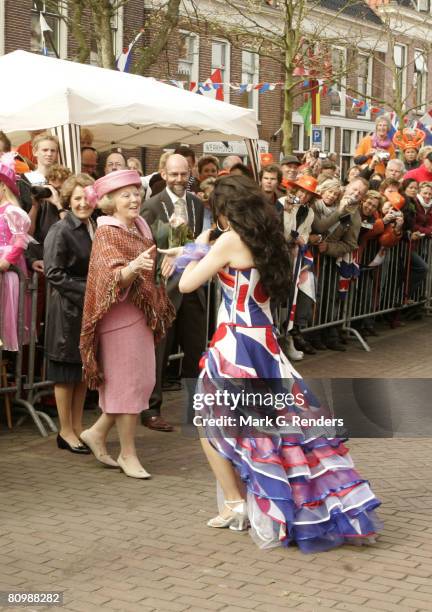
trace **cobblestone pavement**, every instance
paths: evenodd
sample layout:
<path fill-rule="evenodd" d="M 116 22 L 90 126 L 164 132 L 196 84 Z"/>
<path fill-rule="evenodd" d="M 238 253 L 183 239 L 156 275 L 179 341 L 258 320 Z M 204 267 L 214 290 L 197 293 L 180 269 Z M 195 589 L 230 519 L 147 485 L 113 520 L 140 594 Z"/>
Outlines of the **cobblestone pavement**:
<path fill-rule="evenodd" d="M 98 465 L 93 458 L 56 450 L 54 435 L 44 440 L 27 424 L 10 432 L 0 429 L 0 591 L 47 590 L 64 592 L 63 610 L 90 612 L 99 610 L 134 612 L 206 611 L 239 612 L 246 610 L 273 612 L 292 610 L 401 611 L 432 610 L 432 480 L 429 439 L 356 439 L 349 443 L 358 470 L 368 478 L 383 503 L 380 514 L 385 528 L 375 545 L 361 548 L 348 546 L 317 555 L 304 555 L 295 548 L 259 550 L 247 534 L 206 528 L 206 520 L 216 513 L 214 481 L 203 458 L 198 441 L 177 427 L 176 433 L 158 433 L 139 427 L 138 445 L 143 464 L 153 475 L 152 481 L 138 481 Z M 430 325 L 421 322 L 374 339 L 372 353 L 366 353 L 351 345 L 348 353 L 320 356 L 303 361 L 299 370 L 306 375 L 338 371 L 343 366 L 347 377 L 355 372 L 382 372 L 387 366 L 398 375 L 431 376 Z M 170 394 L 164 415 L 177 424 L 181 423 L 175 392 Z M 86 421 L 93 421 L 96 412 L 86 411 Z M 113 436 L 112 453 L 119 448 Z"/>

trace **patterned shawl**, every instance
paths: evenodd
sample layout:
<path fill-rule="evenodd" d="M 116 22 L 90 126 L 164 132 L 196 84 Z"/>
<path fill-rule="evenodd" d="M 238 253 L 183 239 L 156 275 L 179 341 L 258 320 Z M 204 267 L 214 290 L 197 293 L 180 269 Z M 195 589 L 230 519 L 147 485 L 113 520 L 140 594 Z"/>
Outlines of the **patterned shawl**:
<path fill-rule="evenodd" d="M 95 389 L 104 379 L 98 368 L 96 355 L 97 351 L 96 325 L 108 311 L 128 290 L 128 299 L 145 314 L 147 325 L 154 331 L 155 343 L 164 336 L 175 317 L 175 310 L 168 298 L 164 287 L 154 285 L 154 270 L 141 272 L 127 290 L 119 286 L 121 270 L 131 261 L 154 244 L 148 225 L 141 217 L 135 223 L 142 233 L 138 235 L 129 231 L 113 217 L 101 217 L 98 221 L 98 226 L 93 244 L 87 281 L 82 323 L 80 349 L 85 379 L 91 389 Z M 155 265 L 156 252 L 152 258 Z"/>

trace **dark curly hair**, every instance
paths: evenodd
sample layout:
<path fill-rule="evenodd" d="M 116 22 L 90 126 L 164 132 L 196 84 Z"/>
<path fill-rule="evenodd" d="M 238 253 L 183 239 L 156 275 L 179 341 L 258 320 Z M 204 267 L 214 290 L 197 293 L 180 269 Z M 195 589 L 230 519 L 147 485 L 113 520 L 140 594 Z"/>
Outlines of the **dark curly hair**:
<path fill-rule="evenodd" d="M 234 231 L 238 233 L 241 239 L 251 251 L 255 265 L 260 274 L 262 284 L 268 295 L 277 300 L 286 300 L 292 279 L 291 269 L 288 246 L 283 233 L 283 227 L 274 207 L 264 198 L 262 193 L 252 180 L 243 176 L 225 176 L 217 180 L 210 199 L 215 222 L 221 214 L 226 217 Z"/>

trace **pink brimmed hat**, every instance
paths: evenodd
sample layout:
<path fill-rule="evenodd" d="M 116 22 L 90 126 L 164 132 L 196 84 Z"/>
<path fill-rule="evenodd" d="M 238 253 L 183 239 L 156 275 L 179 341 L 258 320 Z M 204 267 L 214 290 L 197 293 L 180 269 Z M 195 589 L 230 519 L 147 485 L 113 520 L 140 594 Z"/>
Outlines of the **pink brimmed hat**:
<path fill-rule="evenodd" d="M 16 181 L 15 164 L 14 153 L 10 152 L 4 154 L 0 159 L 0 181 L 4 183 L 16 196 L 19 196 L 19 190 L 17 186 Z"/>
<path fill-rule="evenodd" d="M 88 202 L 94 206 L 96 206 L 97 202 L 105 195 L 124 187 L 132 185 L 141 186 L 141 176 L 134 170 L 121 170 L 117 171 L 114 171 L 96 180 L 94 184 L 86 187 L 84 189 Z"/>

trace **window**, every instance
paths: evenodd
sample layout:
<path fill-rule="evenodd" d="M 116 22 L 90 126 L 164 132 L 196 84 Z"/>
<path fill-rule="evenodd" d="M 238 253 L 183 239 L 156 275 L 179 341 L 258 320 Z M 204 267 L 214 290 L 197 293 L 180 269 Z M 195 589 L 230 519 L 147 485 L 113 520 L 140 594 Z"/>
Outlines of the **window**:
<path fill-rule="evenodd" d="M 259 81 L 259 59 L 257 54 L 249 51 L 242 51 L 242 73 L 241 84 L 251 84 L 256 85 Z M 245 108 L 254 109 L 258 119 L 258 111 L 259 95 L 257 90 L 250 88 L 250 91 L 246 91 L 241 94 L 241 100 L 239 105 Z"/>
<path fill-rule="evenodd" d="M 224 41 L 214 40 L 212 43 L 212 48 L 211 71 L 212 75 L 215 70 L 219 69 L 221 74 L 221 80 L 224 84 L 224 100 L 228 102 L 230 89 L 229 90 L 230 72 L 230 46 L 228 42 Z M 215 90 L 213 90 L 213 95 L 215 98 Z"/>
<path fill-rule="evenodd" d="M 425 54 L 422 50 L 414 49 L 414 85 L 416 92 L 415 110 L 419 113 L 424 113 L 426 109 L 427 81 L 427 66 Z"/>
<path fill-rule="evenodd" d="M 359 129 L 356 133 L 356 147 L 362 139 L 370 133 L 369 131 L 361 131 Z"/>
<path fill-rule="evenodd" d="M 334 128 L 329 127 L 325 127 L 324 130 L 323 137 L 323 151 L 329 153 L 334 151 L 335 133 L 335 132 Z"/>
<path fill-rule="evenodd" d="M 335 79 L 331 87 L 333 91 L 330 97 L 331 103 L 331 114 L 338 115 L 345 115 L 345 100 L 346 78 L 344 72 L 346 64 L 346 54 L 345 49 L 338 47 L 332 47 L 332 71 Z"/>
<path fill-rule="evenodd" d="M 358 69 L 357 86 L 358 91 L 361 95 L 361 100 L 365 102 L 365 106 L 358 108 L 357 117 L 370 119 L 370 111 L 365 109 L 371 95 L 372 89 L 372 57 L 368 55 L 360 53 L 358 57 L 357 64 Z"/>
<path fill-rule="evenodd" d="M 197 82 L 199 79 L 199 39 L 197 35 L 189 32 L 180 31 L 179 39 L 178 58 L 178 74 L 180 80 L 184 81 L 184 87 L 189 90 L 191 82 Z"/>
<path fill-rule="evenodd" d="M 398 100 L 403 103 L 405 102 L 406 94 L 406 49 L 405 45 L 395 44 L 394 47 L 394 56 L 395 76 L 394 87 Z"/>
<path fill-rule="evenodd" d="M 61 27 L 60 6 L 60 0 L 49 1 L 49 3 L 41 0 L 33 0 L 31 14 L 31 52 L 40 53 L 55 57 L 57 52 L 61 57 L 60 40 Z M 45 32 L 44 38 L 42 35 L 41 28 L 42 17 L 52 31 Z"/>
<path fill-rule="evenodd" d="M 300 151 L 300 125 L 296 124 L 293 125 L 292 142 L 292 146 L 294 151 Z"/>
<path fill-rule="evenodd" d="M 308 134 L 306 129 L 305 129 L 303 125 L 303 151 L 308 151 L 311 147 L 311 135 Z"/>
<path fill-rule="evenodd" d="M 353 130 L 344 129 L 342 130 L 341 149 L 341 175 L 342 177 L 346 176 L 348 170 L 352 163 L 353 156 L 354 152 L 354 145 Z"/>
<path fill-rule="evenodd" d="M 420 12 L 424 12 L 429 13 L 430 11 L 430 0 L 417 0 L 417 10 Z"/>

